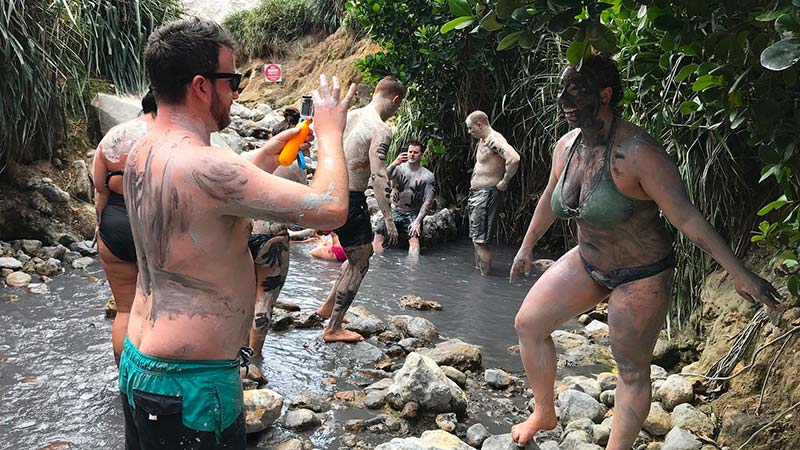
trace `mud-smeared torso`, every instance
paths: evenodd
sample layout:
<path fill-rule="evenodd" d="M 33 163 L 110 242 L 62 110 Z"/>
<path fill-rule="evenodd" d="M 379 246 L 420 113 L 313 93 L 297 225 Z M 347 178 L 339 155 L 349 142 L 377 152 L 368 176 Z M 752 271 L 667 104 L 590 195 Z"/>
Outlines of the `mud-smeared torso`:
<path fill-rule="evenodd" d="M 355 192 L 364 192 L 368 187 L 371 173 L 369 155 L 370 146 L 375 136 L 390 132 L 389 126 L 382 121 L 379 115 L 369 108 L 361 108 L 348 112 L 347 123 L 343 136 L 343 142 L 349 180 L 349 190 Z"/>
<path fill-rule="evenodd" d="M 253 264 L 247 248 L 247 241 L 251 227 L 250 220 L 216 213 L 219 201 L 236 195 L 244 181 L 236 167 L 216 165 L 209 157 L 198 157 L 192 150 L 197 143 L 175 132 L 158 135 L 154 132 L 139 142 L 129 156 L 125 172 L 125 196 L 136 246 L 139 271 L 137 290 L 128 330 L 130 339 L 145 353 L 170 359 L 233 359 L 244 341 L 252 318 L 255 284 Z"/>
<path fill-rule="evenodd" d="M 495 187 L 503 178 L 505 173 L 505 159 L 501 156 L 502 146 L 506 144 L 506 140 L 498 131 L 493 131 L 486 139 L 480 140 L 477 145 L 476 156 L 476 161 L 471 180 L 471 189 Z"/>
<path fill-rule="evenodd" d="M 391 183 L 392 187 L 391 200 L 392 208 L 404 211 L 409 211 L 418 212 L 422 206 L 426 198 L 432 198 L 434 192 L 436 187 L 434 174 L 424 167 L 420 167 L 416 170 L 412 170 L 407 162 L 395 167 L 394 177 Z"/>
<path fill-rule="evenodd" d="M 626 195 L 635 201 L 628 219 L 613 225 L 592 222 L 578 217 L 578 238 L 581 254 L 593 265 L 602 270 L 611 270 L 645 265 L 661 260 L 671 252 L 673 239 L 667 229 L 656 203 L 643 198 L 633 197 L 631 193 L 640 190 L 638 182 L 630 173 L 634 166 L 639 145 L 649 138 L 643 130 L 621 120 L 610 153 L 609 169 L 614 184 L 621 194 Z M 592 193 L 604 169 L 604 160 L 606 152 L 606 144 L 589 145 L 578 143 L 563 179 L 560 199 L 570 208 L 578 208 Z M 573 130 L 567 136 L 565 151 L 561 153 L 557 169 L 559 174 L 563 172 L 569 150 L 578 134 L 578 130 Z M 607 208 L 611 209 L 622 205 L 608 204 Z"/>
<path fill-rule="evenodd" d="M 124 170 L 125 165 L 128 155 L 133 148 L 137 141 L 146 135 L 148 130 L 148 125 L 143 116 L 139 118 L 122 123 L 110 129 L 98 145 L 98 150 L 100 151 L 105 162 L 106 167 L 109 172 Z M 114 193 L 123 194 L 123 186 L 122 177 L 117 176 L 109 178 L 108 186 Z M 97 180 L 97 182 L 105 183 L 105 180 Z"/>

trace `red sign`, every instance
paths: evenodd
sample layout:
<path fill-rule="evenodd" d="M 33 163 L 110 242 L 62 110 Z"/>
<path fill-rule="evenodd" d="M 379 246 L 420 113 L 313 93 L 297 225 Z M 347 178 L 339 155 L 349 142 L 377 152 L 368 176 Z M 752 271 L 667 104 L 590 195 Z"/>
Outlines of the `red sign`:
<path fill-rule="evenodd" d="M 282 70 L 281 65 L 275 64 L 265 64 L 264 69 L 265 80 L 268 82 L 282 82 Z"/>

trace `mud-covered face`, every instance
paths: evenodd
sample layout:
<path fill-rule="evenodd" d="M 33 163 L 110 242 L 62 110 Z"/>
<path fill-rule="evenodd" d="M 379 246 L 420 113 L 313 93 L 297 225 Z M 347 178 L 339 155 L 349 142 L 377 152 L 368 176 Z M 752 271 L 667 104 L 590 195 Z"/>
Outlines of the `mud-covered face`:
<path fill-rule="evenodd" d="M 602 123 L 599 119 L 599 112 L 601 101 L 601 87 L 591 78 L 579 72 L 572 66 L 568 66 L 562 75 L 560 83 L 560 90 L 557 101 L 564 114 L 567 121 L 571 127 L 580 128 L 590 128 Z"/>
<path fill-rule="evenodd" d="M 410 163 L 418 163 L 421 157 L 422 153 L 420 146 L 412 145 L 408 147 L 407 154 L 407 161 Z"/>

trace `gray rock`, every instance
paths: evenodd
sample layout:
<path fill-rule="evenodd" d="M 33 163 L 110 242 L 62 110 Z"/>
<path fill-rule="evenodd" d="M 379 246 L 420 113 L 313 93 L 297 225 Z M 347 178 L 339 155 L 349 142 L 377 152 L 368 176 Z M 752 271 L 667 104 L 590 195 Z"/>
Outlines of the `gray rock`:
<path fill-rule="evenodd" d="M 291 315 L 294 327 L 301 329 L 312 328 L 320 326 L 323 324 L 324 320 L 314 312 L 310 311 L 311 312 L 292 312 Z"/>
<path fill-rule="evenodd" d="M 65 264 L 70 265 L 74 262 L 81 258 L 81 257 L 80 253 L 71 251 L 67 251 L 61 261 Z"/>
<path fill-rule="evenodd" d="M 593 439 L 596 444 L 602 445 L 606 445 L 610 436 L 611 427 L 603 424 L 598 425 L 593 425 L 592 433 Z"/>
<path fill-rule="evenodd" d="M 569 389 L 559 394 L 558 399 L 560 407 L 560 418 L 562 423 L 569 423 L 575 420 L 586 417 L 590 418 L 593 422 L 598 423 L 603 419 L 606 409 L 603 405 L 589 395 L 579 391 Z"/>
<path fill-rule="evenodd" d="M 467 378 L 465 374 L 457 369 L 453 367 L 449 366 L 440 366 L 440 367 L 446 376 L 457 384 L 459 387 L 464 388 L 466 387 Z"/>
<path fill-rule="evenodd" d="M 73 183 L 74 183 L 72 188 L 78 198 L 88 202 L 92 201 L 94 189 L 90 181 L 90 174 L 85 161 L 79 159 L 72 162 L 72 168 L 74 173 L 72 179 Z"/>
<path fill-rule="evenodd" d="M 432 349 L 427 348 L 418 350 L 418 354 L 431 358 L 436 364 L 452 366 L 461 371 L 472 370 L 480 368 L 482 357 L 481 352 L 479 347 L 474 345 L 465 343 L 457 339 L 453 339 L 439 343 Z"/>
<path fill-rule="evenodd" d="M 32 191 L 29 195 L 27 199 L 28 205 L 35 210 L 45 216 L 52 216 L 54 212 L 53 207 L 45 198 L 41 193 L 37 191 Z"/>
<path fill-rule="evenodd" d="M 385 390 L 392 386 L 393 382 L 392 378 L 384 378 L 379 381 L 368 386 L 364 388 L 364 391 L 369 392 L 375 390 Z"/>
<path fill-rule="evenodd" d="M 527 443 L 524 447 L 519 446 L 512 438 L 510 433 L 506 433 L 508 434 L 496 435 L 491 436 L 484 441 L 481 450 L 519 450 L 523 449 L 528 450 L 539 450 L 538 445 L 532 440 Z"/>
<path fill-rule="evenodd" d="M 702 442 L 698 440 L 689 432 L 681 428 L 673 428 L 666 436 L 662 450 L 700 450 L 702 446 Z"/>
<path fill-rule="evenodd" d="M 36 294 L 46 294 L 50 292 L 48 287 L 47 284 L 43 283 L 31 283 L 27 285 L 27 289 L 29 293 Z"/>
<path fill-rule="evenodd" d="M 585 326 L 585 330 L 588 335 L 596 338 L 603 337 L 608 337 L 609 333 L 609 326 L 605 323 L 597 320 L 593 320 Z"/>
<path fill-rule="evenodd" d="M 293 323 L 293 319 L 291 313 L 279 310 L 279 312 L 275 312 L 270 321 L 270 330 L 275 331 L 283 331 L 291 328 Z"/>
<path fill-rule="evenodd" d="M 58 244 L 54 246 L 44 247 L 41 249 L 41 253 L 44 258 L 52 258 L 62 260 L 66 254 L 68 250 L 65 246 Z"/>
<path fill-rule="evenodd" d="M 679 428 L 686 430 L 696 435 L 713 436 L 715 429 L 715 424 L 710 418 L 690 404 L 685 403 L 676 406 L 671 413 L 672 425 Z"/>
<path fill-rule="evenodd" d="M 609 408 L 613 407 L 615 404 L 615 398 L 616 388 L 611 390 L 604 391 L 600 394 L 599 398 L 602 403 Z"/>
<path fill-rule="evenodd" d="M 414 338 L 406 338 L 401 340 L 396 344 L 408 352 L 413 351 L 418 348 L 424 346 L 424 343 L 420 339 Z"/>
<path fill-rule="evenodd" d="M 649 413 L 644 422 L 642 428 L 649 433 L 656 436 L 664 436 L 672 427 L 670 414 L 665 411 L 661 403 L 655 402 L 651 402 Z"/>
<path fill-rule="evenodd" d="M 307 409 L 317 413 L 325 412 L 330 410 L 330 404 L 321 394 L 313 392 L 305 392 L 293 398 L 289 404 L 289 409 Z"/>
<path fill-rule="evenodd" d="M 23 263 L 15 258 L 11 257 L 0 257 L 0 269 L 10 269 L 15 271 L 20 269 L 23 267 Z"/>
<path fill-rule="evenodd" d="M 434 324 L 428 320 L 420 317 L 415 317 L 404 315 L 391 316 L 390 323 L 401 330 L 403 334 L 409 337 L 413 337 L 419 339 L 424 342 L 429 343 L 438 338 L 439 334 Z"/>
<path fill-rule="evenodd" d="M 101 134 L 106 134 L 113 127 L 123 122 L 136 118 L 141 110 L 141 100 L 135 97 L 129 96 L 124 97 L 99 93 L 90 102 L 96 108 L 99 120 Z"/>
<path fill-rule="evenodd" d="M 597 380 L 583 376 L 567 376 L 559 384 L 559 388 L 563 390 L 570 389 L 578 390 L 587 394 L 596 399 L 598 399 L 600 394 L 602 391 L 600 384 Z"/>
<path fill-rule="evenodd" d="M 442 310 L 442 305 L 438 302 L 430 300 L 425 300 L 420 297 L 413 295 L 404 295 L 400 297 L 399 302 L 400 306 L 407 309 L 426 310 Z"/>
<path fill-rule="evenodd" d="M 423 220 L 423 224 L 421 228 L 421 233 L 420 240 L 423 247 L 431 247 L 437 244 L 453 240 L 458 237 L 458 219 L 453 211 L 447 208 L 445 208 L 433 214 L 427 215 Z"/>
<path fill-rule="evenodd" d="M 370 317 L 354 317 L 350 319 L 350 323 L 344 324 L 343 327 L 348 330 L 354 331 L 365 337 L 367 337 L 381 333 L 386 330 L 386 324 L 379 319 Z"/>
<path fill-rule="evenodd" d="M 480 423 L 476 423 L 468 428 L 466 435 L 467 443 L 471 446 L 476 448 L 480 448 L 486 439 L 492 436 L 488 429 L 484 425 Z"/>
<path fill-rule="evenodd" d="M 225 148 L 226 147 L 238 154 L 247 149 L 247 142 L 233 130 L 229 129 L 225 129 L 211 134 L 211 142 L 212 146 Z"/>
<path fill-rule="evenodd" d="M 312 429 L 318 427 L 321 423 L 320 419 L 313 411 L 306 409 L 299 409 L 295 410 L 290 410 L 283 416 L 283 425 L 288 428 L 300 431 Z"/>
<path fill-rule="evenodd" d="M 61 272 L 61 261 L 54 258 L 50 258 L 45 261 L 37 265 L 35 270 L 37 274 L 47 276 L 52 276 Z"/>
<path fill-rule="evenodd" d="M 286 441 L 282 442 L 270 447 L 274 450 L 313 450 L 313 443 L 307 440 L 298 438 L 293 438 Z"/>
<path fill-rule="evenodd" d="M 568 434 L 571 430 L 580 430 L 586 432 L 588 435 L 593 437 L 593 431 L 594 423 L 591 419 L 587 418 L 582 418 L 571 422 L 564 428 L 564 435 Z"/>
<path fill-rule="evenodd" d="M 40 189 L 41 194 L 51 203 L 66 204 L 70 201 L 70 194 L 53 184 L 48 184 L 43 185 Z"/>
<path fill-rule="evenodd" d="M 94 263 L 94 259 L 91 257 L 87 256 L 73 260 L 71 264 L 74 269 L 79 269 L 77 270 L 85 269 Z"/>
<path fill-rule="evenodd" d="M 31 256 L 37 254 L 42 247 L 42 242 L 38 240 L 23 239 L 19 240 L 11 241 L 11 245 L 13 249 L 17 252 L 21 250 L 26 254 Z"/>
<path fill-rule="evenodd" d="M 450 433 L 454 432 L 456 428 L 457 423 L 457 416 L 453 413 L 446 413 L 442 414 L 438 414 L 435 418 L 435 422 L 437 426 L 441 429 Z"/>
<path fill-rule="evenodd" d="M 69 249 L 79 253 L 83 256 L 94 256 L 98 254 L 98 250 L 97 246 L 91 241 L 78 241 L 80 242 L 75 242 L 69 245 Z"/>
<path fill-rule="evenodd" d="M 246 432 L 253 433 L 261 431 L 267 428 L 277 420 L 280 415 L 284 400 L 281 395 L 269 389 L 263 388 L 244 391 L 244 401 Z"/>
<path fill-rule="evenodd" d="M 682 403 L 689 403 L 694 400 L 694 394 L 692 384 L 687 377 L 680 375 L 670 375 L 664 381 L 658 389 L 658 397 L 662 402 L 664 407 L 669 411 L 673 410 L 677 406 Z"/>
<path fill-rule="evenodd" d="M 419 405 L 421 410 L 436 413 L 455 412 L 460 416 L 466 413 L 467 401 L 466 395 L 454 382 L 447 378 L 433 360 L 416 352 L 412 352 L 407 357 L 403 367 L 393 375 L 394 382 L 387 392 L 387 401 L 394 409 L 399 409 L 409 402 L 415 402 Z"/>
<path fill-rule="evenodd" d="M 540 444 L 539 447 L 542 450 L 561 450 L 561 448 L 558 443 L 558 442 L 550 440 L 549 441 L 545 441 Z"/>
<path fill-rule="evenodd" d="M 395 438 L 388 442 L 376 446 L 374 450 L 476 450 L 462 441 L 457 437 L 443 430 L 429 430 L 422 433 L 420 438 L 413 437 L 405 438 Z"/>
<path fill-rule="evenodd" d="M 486 369 L 484 375 L 484 379 L 486 383 L 490 386 L 494 388 L 502 389 L 507 388 L 510 384 L 510 377 L 508 373 L 502 370 L 498 369 Z"/>
<path fill-rule="evenodd" d="M 663 368 L 657 365 L 653 364 L 652 366 L 651 364 L 651 378 L 652 380 L 661 379 L 665 379 L 669 376 L 668 375 L 667 371 Z"/>
<path fill-rule="evenodd" d="M 17 259 L 23 263 L 24 268 L 24 264 L 31 260 L 31 257 L 27 255 L 24 251 L 20 250 L 18 250 L 15 255 Z"/>
<path fill-rule="evenodd" d="M 363 401 L 365 406 L 370 409 L 379 409 L 383 407 L 386 403 L 386 399 L 387 393 L 385 390 L 373 390 L 368 392 Z"/>
<path fill-rule="evenodd" d="M 350 343 L 337 342 L 326 344 L 323 351 L 332 353 L 334 358 L 338 358 L 340 366 L 347 367 L 353 367 L 373 365 L 384 357 L 383 352 L 375 346 L 365 341 L 361 341 L 354 344 Z"/>
<path fill-rule="evenodd" d="M 591 435 L 585 431 L 581 430 L 573 430 L 568 432 L 560 444 L 561 450 L 578 450 L 582 445 L 589 444 L 593 444 L 593 439 Z"/>
<path fill-rule="evenodd" d="M 17 271 L 10 274 L 5 277 L 5 282 L 8 286 L 17 287 L 22 287 L 26 286 L 31 282 L 32 278 L 29 274 L 22 272 Z"/>

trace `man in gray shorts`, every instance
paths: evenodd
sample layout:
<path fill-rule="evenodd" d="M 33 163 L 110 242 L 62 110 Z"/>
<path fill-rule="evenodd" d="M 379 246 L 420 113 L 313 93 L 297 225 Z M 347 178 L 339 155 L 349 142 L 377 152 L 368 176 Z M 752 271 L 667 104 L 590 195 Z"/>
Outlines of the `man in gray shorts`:
<path fill-rule="evenodd" d="M 469 198 L 470 222 L 470 233 L 475 249 L 476 264 L 482 275 L 487 275 L 491 272 L 492 256 L 489 241 L 495 236 L 497 219 L 502 204 L 503 194 L 518 168 L 520 159 L 519 155 L 500 133 L 492 129 L 485 113 L 481 111 L 474 111 L 467 118 L 465 122 L 470 135 L 478 140 L 475 165 L 472 174 Z"/>

